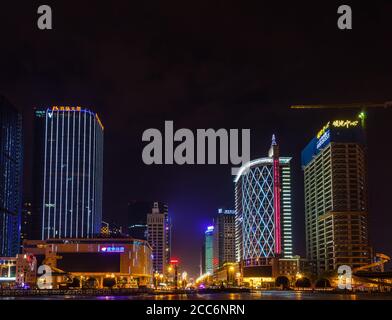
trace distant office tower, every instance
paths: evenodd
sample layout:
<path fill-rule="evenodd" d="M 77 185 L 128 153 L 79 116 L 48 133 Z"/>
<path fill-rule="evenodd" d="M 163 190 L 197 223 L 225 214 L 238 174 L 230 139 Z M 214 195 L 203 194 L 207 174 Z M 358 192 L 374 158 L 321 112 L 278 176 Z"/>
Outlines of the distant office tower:
<path fill-rule="evenodd" d="M 214 219 L 214 246 L 213 250 L 214 260 L 213 258 L 214 269 L 221 267 L 226 263 L 235 262 L 236 260 L 235 249 L 236 251 L 235 232 L 235 210 L 218 209 L 218 215 Z"/>
<path fill-rule="evenodd" d="M 291 177 L 290 164 L 291 158 L 279 156 L 279 148 L 273 135 L 272 143 L 268 157 L 258 159 L 251 161 L 242 167 L 235 179 L 236 231 L 237 261 L 242 261 L 249 266 L 269 263 L 268 259 L 276 257 L 292 258 L 292 223 L 291 200 Z"/>
<path fill-rule="evenodd" d="M 110 227 L 109 223 L 108 223 L 104 221 L 102 221 L 101 226 L 100 235 L 103 237 L 110 237 Z"/>
<path fill-rule="evenodd" d="M 161 274 L 166 274 L 166 267 L 169 263 L 171 252 L 171 225 L 167 205 L 158 202 L 154 202 L 150 213 L 147 214 L 147 239 L 153 250 L 153 266 L 154 272 L 157 272 Z"/>
<path fill-rule="evenodd" d="M 208 273 L 213 274 L 214 270 L 214 266 L 213 262 L 214 256 L 213 250 L 214 242 L 214 226 L 209 226 L 205 232 L 204 246 L 204 261 L 205 265 L 204 269 L 206 273 Z"/>
<path fill-rule="evenodd" d="M 147 214 L 151 213 L 151 211 L 154 206 L 154 201 L 143 201 L 133 200 L 128 203 L 128 222 L 127 229 L 129 236 L 139 239 L 147 239 Z M 165 212 L 168 219 L 168 206 L 161 202 L 157 202 L 160 212 Z M 168 239 L 170 242 L 170 234 L 168 234 Z"/>
<path fill-rule="evenodd" d="M 127 236 L 123 233 L 123 227 L 118 225 L 118 224 L 113 221 L 110 222 L 112 223 L 108 223 L 104 221 L 102 221 L 101 225 L 100 234 L 102 237 L 119 238 L 123 238 Z"/>
<path fill-rule="evenodd" d="M 305 189 L 306 237 L 307 256 L 309 260 L 316 262 L 318 273 L 328 270 L 336 270 L 339 265 L 348 265 L 354 268 L 369 263 L 370 259 L 370 249 L 368 245 L 367 208 L 365 145 L 365 133 L 359 121 L 347 121 L 335 120 L 327 123 L 324 127 L 302 152 L 302 166 L 304 171 Z"/>
<path fill-rule="evenodd" d="M 32 218 L 33 218 L 32 213 L 32 203 L 29 201 L 23 203 L 22 211 L 21 224 L 21 225 L 20 241 L 22 245 L 24 240 L 31 239 L 31 235 L 32 229 L 31 229 L 33 221 Z"/>
<path fill-rule="evenodd" d="M 201 251 L 200 262 L 200 276 L 206 273 L 206 266 L 205 243 L 205 239 L 204 237 Z"/>
<path fill-rule="evenodd" d="M 22 123 L 21 115 L 17 111 L 6 99 L 0 96 L 0 256 L 7 257 L 14 257 L 19 252 L 20 238 L 21 209 L 22 205 L 22 180 L 23 158 Z"/>
<path fill-rule="evenodd" d="M 35 174 L 34 178 L 35 196 L 35 215 L 34 220 L 39 223 L 36 227 L 36 238 L 44 239 L 55 238 L 89 238 L 100 233 L 102 217 L 102 190 L 103 168 L 103 126 L 97 114 L 87 109 L 79 107 L 56 107 L 35 111 Z"/>

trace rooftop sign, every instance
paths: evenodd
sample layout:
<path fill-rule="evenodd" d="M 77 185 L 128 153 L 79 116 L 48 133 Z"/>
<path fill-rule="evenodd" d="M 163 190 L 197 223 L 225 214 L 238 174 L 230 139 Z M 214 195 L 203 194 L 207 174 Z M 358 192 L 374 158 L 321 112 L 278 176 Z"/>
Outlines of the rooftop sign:
<path fill-rule="evenodd" d="M 346 120 L 333 120 L 332 123 L 332 125 L 330 121 L 317 133 L 317 139 L 320 139 L 324 134 L 331 126 L 334 128 L 351 128 L 356 127 L 359 125 L 359 121 L 355 120 L 356 121 Z"/>

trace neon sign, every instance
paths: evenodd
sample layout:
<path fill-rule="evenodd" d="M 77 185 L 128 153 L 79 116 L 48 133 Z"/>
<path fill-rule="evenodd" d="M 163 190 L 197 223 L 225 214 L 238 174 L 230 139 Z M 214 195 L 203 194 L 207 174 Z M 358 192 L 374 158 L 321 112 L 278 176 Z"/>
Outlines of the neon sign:
<path fill-rule="evenodd" d="M 355 120 L 356 121 L 346 120 L 335 120 L 333 121 L 332 122 L 332 126 L 335 128 L 348 128 L 357 127 L 359 123 L 359 121 Z M 321 139 L 321 138 L 327 131 L 330 127 L 331 126 L 331 122 L 328 122 L 317 134 L 317 139 Z"/>
<path fill-rule="evenodd" d="M 80 111 L 82 110 L 80 106 L 75 107 L 67 106 L 53 106 L 52 109 L 52 111 Z"/>
<path fill-rule="evenodd" d="M 274 158 L 273 160 L 274 188 L 274 213 L 275 235 L 275 253 L 280 255 L 281 251 L 281 228 L 280 213 L 281 215 L 280 208 L 280 189 L 280 175 L 279 158 Z"/>
<path fill-rule="evenodd" d="M 334 120 L 332 124 L 333 126 L 339 128 L 343 127 L 347 128 L 354 127 L 358 126 L 359 122 L 359 121 L 341 120 Z"/>
<path fill-rule="evenodd" d="M 329 122 L 318 132 L 317 137 L 319 140 L 320 138 L 326 131 L 330 126 L 330 122 Z"/>
<path fill-rule="evenodd" d="M 107 247 L 105 246 L 100 248 L 100 251 L 106 253 L 123 253 L 125 251 L 124 247 L 117 247 L 111 246 L 113 247 Z"/>

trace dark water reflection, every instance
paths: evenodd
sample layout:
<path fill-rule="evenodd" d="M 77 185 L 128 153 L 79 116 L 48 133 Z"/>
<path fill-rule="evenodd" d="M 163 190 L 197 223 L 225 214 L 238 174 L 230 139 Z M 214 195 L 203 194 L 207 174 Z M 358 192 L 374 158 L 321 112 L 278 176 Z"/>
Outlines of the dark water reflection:
<path fill-rule="evenodd" d="M 314 293 L 310 292 L 286 291 L 261 291 L 263 292 L 247 293 L 227 293 L 205 294 L 178 294 L 156 295 L 119 296 L 102 296 L 94 297 L 74 296 L 70 295 L 64 296 L 53 296 L 21 297 L 0 297 L 0 300 L 392 300 L 392 294 L 364 294 L 366 293 L 348 294 L 324 293 L 318 292 Z"/>

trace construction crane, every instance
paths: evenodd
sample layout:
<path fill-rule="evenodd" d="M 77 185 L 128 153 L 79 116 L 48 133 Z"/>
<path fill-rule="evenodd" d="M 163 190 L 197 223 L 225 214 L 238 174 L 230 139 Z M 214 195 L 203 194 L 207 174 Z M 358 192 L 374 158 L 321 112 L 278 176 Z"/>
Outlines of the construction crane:
<path fill-rule="evenodd" d="M 337 104 L 330 104 L 308 105 L 293 105 L 289 108 L 294 109 L 361 109 L 365 110 L 369 108 L 391 108 L 392 106 L 392 101 L 386 101 L 388 102 L 380 103 L 359 103 Z"/>
<path fill-rule="evenodd" d="M 336 104 L 326 104 L 304 105 L 293 105 L 289 107 L 292 109 L 359 109 L 361 110 L 358 115 L 358 117 L 361 121 L 362 127 L 365 128 L 365 124 L 366 114 L 367 109 L 384 108 L 382 109 L 392 108 L 392 101 L 387 101 L 383 103 L 376 103 L 372 102 L 364 103 L 358 103 Z"/>

